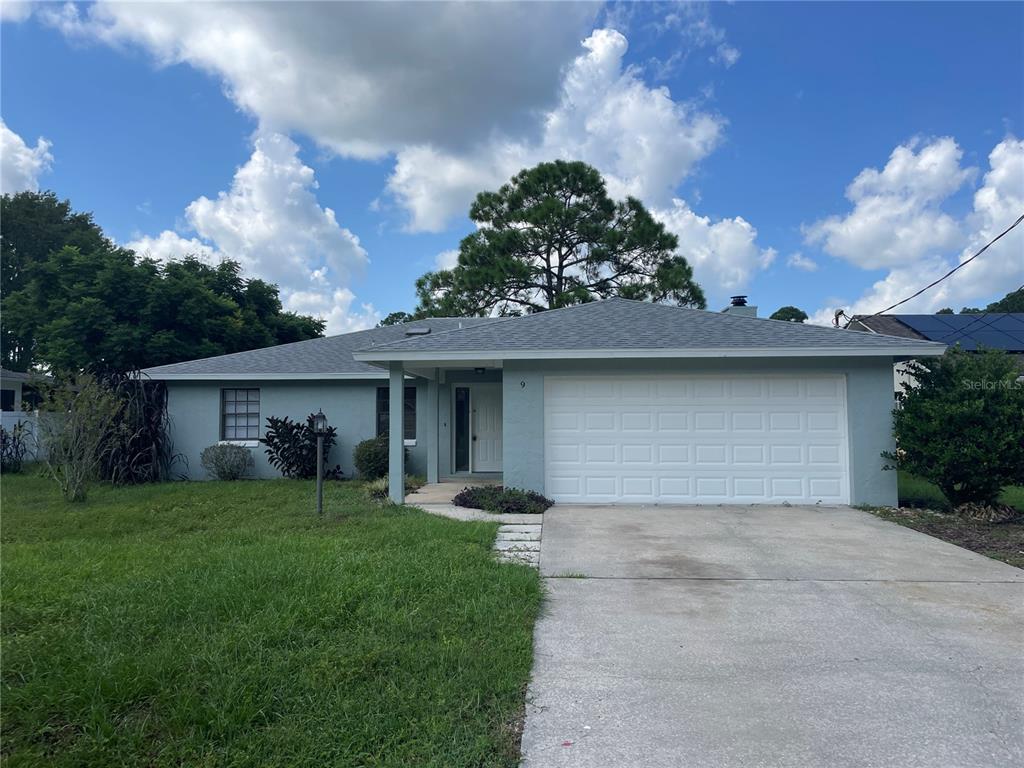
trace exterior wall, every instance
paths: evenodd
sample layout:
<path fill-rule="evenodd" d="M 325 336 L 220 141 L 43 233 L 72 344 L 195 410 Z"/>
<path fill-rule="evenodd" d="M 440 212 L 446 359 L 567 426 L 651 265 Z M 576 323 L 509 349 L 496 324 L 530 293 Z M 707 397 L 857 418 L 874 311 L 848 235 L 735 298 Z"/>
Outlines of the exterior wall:
<path fill-rule="evenodd" d="M 184 460 L 174 467 L 174 473 L 189 479 L 208 479 L 200 463 L 200 454 L 205 447 L 220 442 L 220 393 L 222 388 L 260 388 L 261 436 L 264 432 L 268 416 L 289 417 L 296 420 L 304 419 L 312 412 L 322 409 L 331 425 L 337 428 L 337 441 L 328 458 L 330 465 L 340 464 L 346 477 L 354 475 L 353 448 L 361 441 L 375 436 L 376 387 L 387 386 L 387 379 L 355 381 L 253 381 L 237 380 L 210 382 L 168 382 L 168 406 L 174 452 L 182 455 Z M 426 474 L 427 395 L 426 380 L 406 380 L 406 386 L 417 386 L 417 444 L 408 448 L 407 473 Z M 268 464 L 263 444 L 247 444 L 253 452 L 256 477 L 279 478 L 281 474 Z"/>
<path fill-rule="evenodd" d="M 891 412 L 894 404 L 892 361 L 888 358 L 793 358 L 782 360 L 708 360 L 506 361 L 503 374 L 504 483 L 509 486 L 544 492 L 544 380 L 546 375 L 648 373 L 710 374 L 719 373 L 820 373 L 843 374 L 847 380 L 847 404 L 852 504 L 893 505 L 897 504 L 897 477 L 895 472 L 883 470 L 882 452 L 893 448 Z"/>

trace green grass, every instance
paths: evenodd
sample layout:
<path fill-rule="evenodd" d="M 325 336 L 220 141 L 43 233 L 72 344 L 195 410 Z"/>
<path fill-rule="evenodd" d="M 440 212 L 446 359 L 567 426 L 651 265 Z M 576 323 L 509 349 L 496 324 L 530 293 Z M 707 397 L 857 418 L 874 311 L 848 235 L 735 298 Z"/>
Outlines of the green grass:
<path fill-rule="evenodd" d="M 328 483 L 323 520 L 315 517 L 312 483 L 296 481 L 170 484 L 123 489 L 95 488 L 84 506 L 65 505 L 52 483 L 40 477 L 8 476 L 2 479 L 2 679 L 3 761 L 6 766 L 330 766 L 512 766 L 518 761 L 517 728 L 532 657 L 532 630 L 541 599 L 540 579 L 532 568 L 495 562 L 490 550 L 497 524 L 455 522 L 401 507 L 370 504 L 356 483 Z"/>
<path fill-rule="evenodd" d="M 950 505 L 944 494 L 933 484 L 921 478 L 900 470 L 898 481 L 899 502 L 901 506 L 912 506 L 943 510 L 949 509 Z M 1000 502 L 1013 506 L 1024 513 L 1024 487 L 1018 486 L 1007 486 L 999 497 Z"/>

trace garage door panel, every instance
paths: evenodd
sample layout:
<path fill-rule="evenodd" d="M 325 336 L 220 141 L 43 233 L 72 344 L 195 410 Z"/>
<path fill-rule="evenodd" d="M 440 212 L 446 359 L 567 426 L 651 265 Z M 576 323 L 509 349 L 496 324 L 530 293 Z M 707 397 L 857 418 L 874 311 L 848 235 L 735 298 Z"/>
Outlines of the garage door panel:
<path fill-rule="evenodd" d="M 846 438 L 845 385 L 839 376 L 665 376 L 645 377 L 549 377 L 545 383 L 545 450 L 547 494 L 559 502 L 713 503 L 775 501 L 842 503 L 848 501 L 848 450 Z"/>

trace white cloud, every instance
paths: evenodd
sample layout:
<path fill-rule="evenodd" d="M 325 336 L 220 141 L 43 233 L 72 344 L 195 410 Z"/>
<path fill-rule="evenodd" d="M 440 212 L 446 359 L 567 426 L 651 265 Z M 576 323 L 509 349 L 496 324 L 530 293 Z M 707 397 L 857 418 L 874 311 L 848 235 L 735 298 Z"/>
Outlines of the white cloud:
<path fill-rule="evenodd" d="M 33 11 L 33 4 L 24 0 L 3 0 L 0 4 L 0 21 L 13 22 L 21 22 L 30 17 Z"/>
<path fill-rule="evenodd" d="M 709 217 L 696 215 L 683 200 L 675 199 L 669 209 L 653 211 L 654 216 L 679 238 L 678 252 L 692 265 L 697 281 L 713 296 L 744 289 L 757 272 L 768 267 L 776 257 L 775 249 L 761 248 L 756 244 L 757 230 L 742 217 L 728 218 L 713 222 Z"/>
<path fill-rule="evenodd" d="M 53 159 L 50 151 L 52 143 L 41 137 L 37 139 L 35 147 L 31 147 L 16 133 L 7 127 L 6 123 L 0 118 L 0 193 L 11 194 L 27 190 L 36 192 L 39 188 L 39 176 L 50 169 Z"/>
<path fill-rule="evenodd" d="M 814 322 L 830 323 L 834 310 L 842 306 L 849 315 L 877 312 L 909 296 L 967 259 L 1024 213 L 1024 142 L 1011 136 L 999 143 L 989 154 L 989 169 L 974 196 L 972 212 L 958 220 L 939 210 L 936 202 L 920 210 L 921 221 L 906 221 L 908 230 L 920 229 L 937 216 L 945 217 L 956 231 L 968 233 L 954 240 L 963 246 L 958 259 L 950 259 L 938 253 L 923 253 L 918 249 L 909 252 L 919 254 L 917 258 L 909 257 L 894 267 L 857 300 L 836 297 L 811 317 Z M 983 254 L 934 288 L 892 311 L 910 313 L 933 312 L 947 305 L 957 310 L 966 305 L 984 305 L 1024 284 L 1024 231 L 1019 227 Z M 905 190 L 918 190 L 917 194 L 938 202 L 948 196 L 963 183 L 963 175 L 974 169 L 953 171 L 947 161 L 939 162 L 939 155 L 949 156 L 948 149 L 933 155 L 937 162 L 917 165 L 916 173 L 922 177 L 915 180 L 914 163 L 903 163 L 899 173 L 890 174 L 889 183 Z M 875 188 L 884 182 L 866 172 L 857 177 L 866 187 Z"/>
<path fill-rule="evenodd" d="M 721 63 L 727 68 L 732 67 L 739 59 L 741 55 L 740 51 L 736 48 L 726 43 L 722 43 L 717 46 L 715 53 L 710 59 L 713 63 Z"/>
<path fill-rule="evenodd" d="M 356 236 L 339 224 L 332 209 L 321 207 L 315 196 L 317 185 L 313 170 L 300 161 L 296 144 L 281 134 L 260 134 L 255 140 L 252 156 L 236 173 L 230 189 L 212 199 L 202 196 L 186 207 L 185 218 L 198 237 L 187 238 L 170 231 L 132 241 L 128 246 L 164 260 L 192 252 L 211 262 L 226 257 L 241 262 L 246 275 L 262 278 L 281 286 L 283 305 L 296 311 L 313 312 L 327 319 L 330 332 L 372 324 L 376 315 L 372 308 L 364 305 L 361 312 L 351 313 L 354 297 L 347 286 L 369 261 Z"/>
<path fill-rule="evenodd" d="M 458 262 L 459 250 L 452 249 L 443 251 L 436 256 L 435 261 L 435 268 L 439 270 L 449 270 L 454 268 Z"/>
<path fill-rule="evenodd" d="M 138 254 L 164 262 L 190 255 L 196 256 L 208 264 L 217 264 L 225 257 L 214 248 L 196 238 L 185 238 L 175 232 L 169 230 L 165 230 L 155 237 L 149 236 L 140 236 L 124 245 Z"/>
<path fill-rule="evenodd" d="M 799 252 L 795 252 L 788 257 L 787 262 L 788 267 L 808 272 L 814 272 L 818 270 L 818 264 L 812 259 L 805 256 Z"/>
<path fill-rule="evenodd" d="M 650 205 L 670 205 L 677 186 L 720 141 L 725 120 L 673 99 L 668 89 L 647 87 L 636 70 L 622 66 L 627 47 L 626 37 L 613 30 L 596 30 L 582 43 L 587 52 L 577 57 L 564 74 L 558 106 L 543 114 L 540 137 L 533 142 L 497 136 L 464 152 L 448 152 L 426 143 L 400 151 L 388 186 L 395 198 L 411 213 L 410 230 L 442 230 L 453 216 L 466 211 L 476 192 L 497 187 L 521 168 L 556 158 L 585 160 L 603 173 L 613 198 L 635 195 Z"/>
<path fill-rule="evenodd" d="M 915 152 L 917 141 L 896 147 L 882 171 L 872 168 L 865 168 L 846 189 L 846 196 L 855 206 L 846 216 L 831 216 L 804 228 L 808 244 L 820 244 L 826 252 L 866 269 L 893 267 L 945 250 L 958 247 L 963 243 L 963 235 L 956 220 L 941 210 L 941 204 L 976 174 L 976 168 L 960 168 L 961 150 L 952 138 L 945 137 L 922 146 Z"/>
<path fill-rule="evenodd" d="M 364 158 L 378 157 L 416 143 L 451 148 L 482 140 L 494 130 L 527 129 L 535 111 L 554 104 L 559 73 L 600 10 L 595 3 L 99 3 L 82 11 L 70 4 L 40 12 L 43 17 L 67 35 L 100 40 L 115 46 L 136 45 L 151 53 L 160 65 L 187 63 L 222 80 L 227 94 L 240 108 L 257 117 L 264 129 L 285 133 L 299 131 L 341 154 Z"/>

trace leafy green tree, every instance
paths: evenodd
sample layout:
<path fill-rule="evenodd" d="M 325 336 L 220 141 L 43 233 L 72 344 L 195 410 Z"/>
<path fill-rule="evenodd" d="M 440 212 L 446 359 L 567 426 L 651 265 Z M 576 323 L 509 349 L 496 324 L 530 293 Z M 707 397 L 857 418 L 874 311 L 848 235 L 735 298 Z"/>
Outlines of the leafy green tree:
<path fill-rule="evenodd" d="M 951 308 L 942 308 L 935 313 L 938 314 L 955 314 L 953 309 Z"/>
<path fill-rule="evenodd" d="M 61 374 L 87 370 L 104 374 L 314 338 L 323 334 L 323 320 L 283 311 L 277 287 L 257 279 L 244 279 L 239 263 L 227 260 L 213 267 L 190 255 L 163 265 L 112 244 L 87 214 L 73 213 L 68 201 L 59 202 L 52 193 L 22 193 L 2 196 L 0 228 L 3 250 L 2 314 L 0 320 L 3 367 L 21 370 L 43 366 Z"/>
<path fill-rule="evenodd" d="M 788 305 L 782 307 L 772 314 L 769 319 L 803 323 L 808 319 L 808 315 L 802 310 L 794 306 Z"/>
<path fill-rule="evenodd" d="M 679 240 L 655 220 L 638 199 L 611 200 L 599 171 L 584 163 L 558 160 L 521 171 L 496 192 L 480 192 L 468 213 L 479 228 L 461 241 L 457 266 L 452 269 L 428 273 L 417 281 L 418 316 L 518 315 L 615 296 L 705 308 L 705 297 L 684 257 L 675 253 Z"/>
<path fill-rule="evenodd" d="M 396 311 L 389 314 L 379 322 L 378 327 L 388 326 L 405 323 L 415 319 L 415 316 L 409 313 L 402 311 Z"/>
<path fill-rule="evenodd" d="M 1009 293 L 1001 299 L 991 303 L 983 309 L 968 307 L 962 307 L 960 314 L 980 314 L 988 312 L 1017 313 L 1024 313 L 1024 287 Z"/>
<path fill-rule="evenodd" d="M 1002 351 L 994 350 L 970 353 L 954 347 L 941 357 L 918 360 L 908 371 L 913 379 L 897 394 L 898 406 L 894 411 L 894 426 L 898 449 L 895 454 L 884 454 L 898 467 L 929 480 L 940 488 L 954 507 L 969 502 L 993 503 L 1004 486 L 1024 483 L 1024 383 L 1017 380 L 1019 373 L 1012 358 Z"/>

